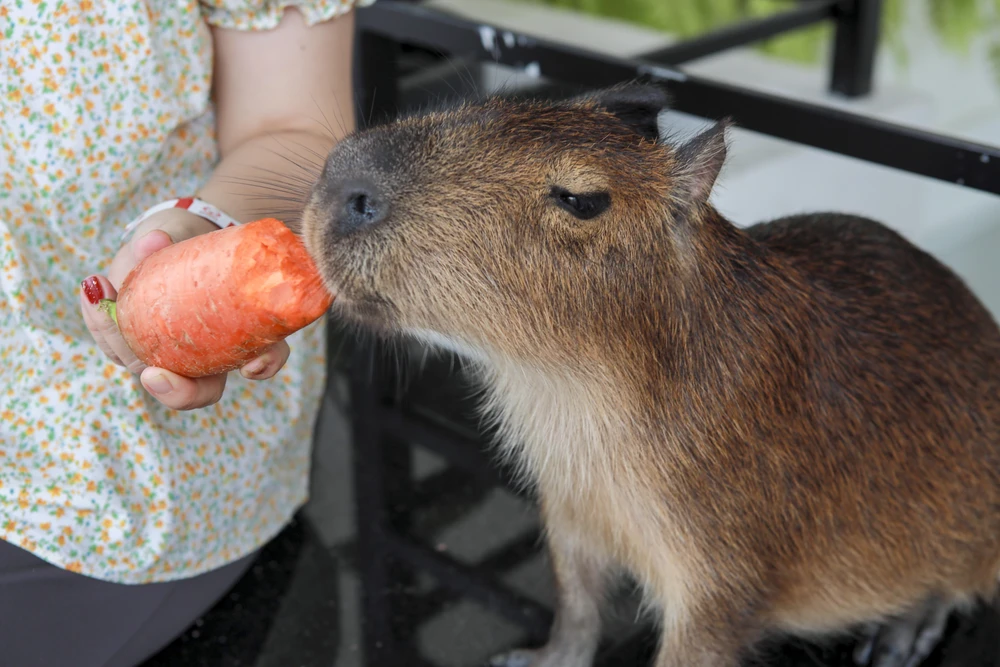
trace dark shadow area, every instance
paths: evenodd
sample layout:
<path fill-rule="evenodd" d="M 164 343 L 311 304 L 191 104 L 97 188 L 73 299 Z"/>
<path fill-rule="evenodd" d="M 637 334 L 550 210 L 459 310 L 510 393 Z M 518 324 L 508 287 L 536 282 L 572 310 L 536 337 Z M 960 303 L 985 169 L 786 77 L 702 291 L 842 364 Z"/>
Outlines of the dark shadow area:
<path fill-rule="evenodd" d="M 142 667 L 243 667 L 263 665 L 328 665 L 339 644 L 338 593 L 339 578 L 336 558 L 319 543 L 314 532 L 302 519 L 296 519 L 262 550 L 256 561 L 231 591 L 180 637 L 155 656 L 144 663 Z"/>

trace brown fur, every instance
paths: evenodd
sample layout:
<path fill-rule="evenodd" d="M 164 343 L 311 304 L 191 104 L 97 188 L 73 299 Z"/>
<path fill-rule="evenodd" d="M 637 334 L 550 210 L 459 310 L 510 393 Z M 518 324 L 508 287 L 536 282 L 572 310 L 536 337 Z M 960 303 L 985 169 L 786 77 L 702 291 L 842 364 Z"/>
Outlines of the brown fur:
<path fill-rule="evenodd" d="M 502 445 L 537 489 L 562 597 L 551 639 L 533 665 L 589 665 L 600 625 L 596 610 L 609 566 L 623 566 L 635 574 L 663 619 L 659 667 L 731 667 L 768 632 L 822 634 L 906 611 L 937 594 L 956 604 L 994 592 L 1000 567 L 1000 334 L 991 316 L 951 271 L 877 222 L 833 213 L 791 217 L 741 230 L 722 218 L 707 200 L 726 153 L 724 123 L 680 147 L 655 139 L 655 114 L 665 102 L 654 89 L 625 87 L 560 104 L 492 100 L 410 118 L 348 138 L 333 151 L 304 216 L 303 237 L 337 296 L 336 313 L 383 332 L 410 334 L 469 355 L 488 392 L 485 408 L 501 425 Z M 337 227 L 343 183 L 360 177 L 390 206 L 386 220 L 348 234 Z M 579 220 L 551 202 L 552 185 L 574 192 L 609 191 L 612 207 L 592 220 Z"/>

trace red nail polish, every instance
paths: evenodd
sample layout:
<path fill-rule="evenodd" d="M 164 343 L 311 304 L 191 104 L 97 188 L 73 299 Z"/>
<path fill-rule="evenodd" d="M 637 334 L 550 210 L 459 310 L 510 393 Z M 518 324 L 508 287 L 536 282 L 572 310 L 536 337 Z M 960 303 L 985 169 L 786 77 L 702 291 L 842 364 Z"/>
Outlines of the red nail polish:
<path fill-rule="evenodd" d="M 104 298 L 104 294 L 102 286 L 95 276 L 91 276 L 82 282 L 83 291 L 87 299 L 91 304 L 96 305 Z"/>

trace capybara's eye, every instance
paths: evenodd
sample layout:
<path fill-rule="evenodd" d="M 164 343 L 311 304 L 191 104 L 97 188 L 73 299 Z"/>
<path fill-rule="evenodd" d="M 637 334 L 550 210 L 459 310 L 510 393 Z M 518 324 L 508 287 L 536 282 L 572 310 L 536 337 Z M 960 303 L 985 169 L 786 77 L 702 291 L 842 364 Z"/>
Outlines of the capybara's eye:
<path fill-rule="evenodd" d="M 589 220 L 599 215 L 608 209 L 611 204 L 611 198 L 609 193 L 605 192 L 573 193 L 563 188 L 553 187 L 550 194 L 554 202 L 562 208 L 581 220 Z"/>

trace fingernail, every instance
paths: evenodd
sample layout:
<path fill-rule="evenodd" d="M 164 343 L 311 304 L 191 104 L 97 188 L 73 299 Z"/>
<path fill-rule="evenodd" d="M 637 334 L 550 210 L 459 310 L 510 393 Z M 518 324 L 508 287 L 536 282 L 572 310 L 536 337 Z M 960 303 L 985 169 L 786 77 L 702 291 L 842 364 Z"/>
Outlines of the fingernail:
<path fill-rule="evenodd" d="M 267 366 L 267 361 L 263 359 L 257 359 L 244 366 L 244 375 L 257 376 L 264 372 Z"/>
<path fill-rule="evenodd" d="M 147 378 L 144 383 L 147 388 L 153 393 L 159 395 L 164 395 L 173 391 L 173 386 L 165 375 L 161 373 L 156 373 Z"/>
<path fill-rule="evenodd" d="M 87 300 L 93 305 L 97 305 L 104 297 L 103 287 L 95 276 L 90 276 L 82 282 L 82 287 Z"/>

